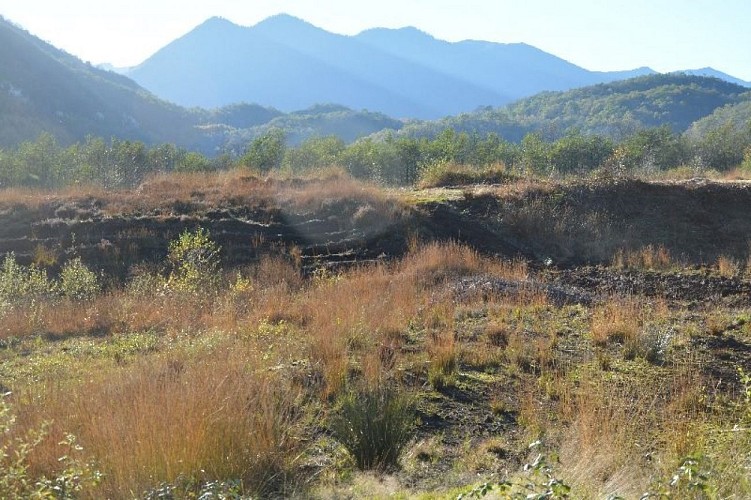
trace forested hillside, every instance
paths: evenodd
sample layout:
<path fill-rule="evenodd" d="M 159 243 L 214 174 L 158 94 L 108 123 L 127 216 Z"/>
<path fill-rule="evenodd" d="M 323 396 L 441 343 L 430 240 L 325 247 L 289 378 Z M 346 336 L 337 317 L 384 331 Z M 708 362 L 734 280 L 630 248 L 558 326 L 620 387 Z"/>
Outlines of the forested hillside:
<path fill-rule="evenodd" d="M 687 130 L 693 123 L 723 106 L 751 101 L 751 94 L 748 88 L 715 78 L 676 73 L 651 75 L 561 92 L 544 92 L 500 108 L 487 108 L 434 122 L 413 124 L 404 129 L 403 133 L 411 135 L 433 135 L 448 127 L 458 131 L 485 133 L 496 133 L 511 141 L 519 141 L 529 132 L 538 132 L 548 139 L 560 138 L 572 130 L 619 139 L 642 129 L 667 125 L 673 132 L 681 133 Z"/>
<path fill-rule="evenodd" d="M 160 100 L 123 76 L 98 69 L 42 41 L 4 19 L 0 19 L 0 145 L 7 146 L 34 138 L 43 132 L 51 133 L 63 142 L 69 143 L 89 135 L 125 138 L 153 143 L 173 142 L 197 149 L 211 149 L 216 140 L 193 127 L 201 118 L 200 114 Z"/>

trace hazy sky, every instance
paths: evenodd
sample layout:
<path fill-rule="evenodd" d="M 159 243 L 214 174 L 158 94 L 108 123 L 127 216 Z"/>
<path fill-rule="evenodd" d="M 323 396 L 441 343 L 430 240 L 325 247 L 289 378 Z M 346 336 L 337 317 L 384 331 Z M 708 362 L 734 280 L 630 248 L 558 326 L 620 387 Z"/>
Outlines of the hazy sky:
<path fill-rule="evenodd" d="M 22 26 L 33 34 L 87 61 L 127 66 L 138 64 L 163 46 L 186 33 L 209 17 L 222 16 L 240 25 L 251 26 L 271 15 L 283 12 L 294 15 L 330 31 L 343 34 L 355 34 L 370 27 L 392 27 L 415 26 L 441 39 L 455 41 L 472 38 L 500 42 L 525 42 L 591 70 L 613 70 L 649 66 L 661 72 L 710 66 L 746 80 L 751 80 L 751 0 L 334 0 L 55 0 L 0 0 L 0 14 Z"/>

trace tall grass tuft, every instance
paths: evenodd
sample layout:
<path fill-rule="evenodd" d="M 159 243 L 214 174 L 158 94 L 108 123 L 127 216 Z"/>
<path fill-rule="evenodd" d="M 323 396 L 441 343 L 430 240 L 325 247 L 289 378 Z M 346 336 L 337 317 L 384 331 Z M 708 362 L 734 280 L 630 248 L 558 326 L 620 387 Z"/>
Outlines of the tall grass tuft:
<path fill-rule="evenodd" d="M 413 436 L 415 425 L 415 411 L 411 399 L 393 388 L 382 385 L 380 387 L 351 390 L 340 397 L 337 409 L 330 422 L 330 429 L 335 438 L 347 449 L 358 467 L 363 470 L 387 470 L 396 467 L 402 452 Z"/>

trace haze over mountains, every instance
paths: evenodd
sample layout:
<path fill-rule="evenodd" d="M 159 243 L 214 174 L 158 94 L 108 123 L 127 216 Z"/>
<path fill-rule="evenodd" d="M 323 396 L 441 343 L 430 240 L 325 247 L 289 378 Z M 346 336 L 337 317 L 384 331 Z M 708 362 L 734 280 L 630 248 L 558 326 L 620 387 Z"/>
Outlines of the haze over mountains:
<path fill-rule="evenodd" d="M 366 30 L 355 37 L 333 34 L 289 15 L 277 15 L 251 27 L 241 27 L 221 18 L 210 19 L 165 47 L 126 74 L 161 97 L 184 106 L 214 107 L 242 101 L 255 102 L 289 111 L 324 102 L 335 102 L 352 108 L 379 111 L 394 117 L 432 119 L 472 110 L 480 106 L 498 106 L 543 90 L 561 90 L 652 73 L 648 68 L 619 72 L 591 72 L 526 44 L 505 44 L 477 41 L 451 43 L 439 40 L 414 28 Z"/>
<path fill-rule="evenodd" d="M 519 140 L 526 132 L 543 130 L 560 134 L 573 127 L 586 133 L 619 134 L 664 123 L 681 133 L 697 120 L 712 115 L 698 130 L 714 127 L 728 117 L 741 124 L 750 111 L 751 92 L 745 83 L 709 68 L 688 72 L 716 77 L 653 74 L 649 69 L 634 70 L 646 76 L 582 87 L 586 83 L 617 79 L 633 73 L 592 73 L 527 45 L 469 41 L 457 43 L 443 42 L 413 28 L 368 30 L 354 37 L 334 35 L 290 16 L 275 16 L 249 29 L 215 17 L 160 51 L 130 72 L 144 87 L 129 78 L 91 66 L 0 18 L 0 147 L 14 146 L 48 131 L 64 144 L 82 140 L 88 135 L 142 141 L 148 144 L 169 143 L 210 154 L 240 150 L 250 141 L 272 128 L 282 129 L 291 145 L 313 136 L 335 135 L 347 142 L 387 129 L 427 136 L 447 127 L 480 133 L 495 132 L 510 140 Z M 444 116 L 468 110 L 473 112 L 424 123 L 415 118 Z M 189 108 L 167 102 L 183 100 L 215 109 Z M 521 94 L 538 94 L 498 107 Z M 550 91 L 575 86 L 575 90 Z"/>

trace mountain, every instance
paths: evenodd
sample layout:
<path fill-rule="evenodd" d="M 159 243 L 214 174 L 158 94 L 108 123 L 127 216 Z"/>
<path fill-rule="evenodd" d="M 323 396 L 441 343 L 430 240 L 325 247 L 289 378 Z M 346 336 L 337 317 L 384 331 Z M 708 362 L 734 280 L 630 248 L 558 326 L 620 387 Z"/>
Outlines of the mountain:
<path fill-rule="evenodd" d="M 549 139 L 555 139 L 574 129 L 586 134 L 600 134 L 619 139 L 639 129 L 667 125 L 675 132 L 684 132 L 695 122 L 726 106 L 730 109 L 720 116 L 724 118 L 737 105 L 748 101 L 751 96 L 749 89 L 717 78 L 691 75 L 683 73 L 650 75 L 559 92 L 544 92 L 499 108 L 489 107 L 437 121 L 408 124 L 400 131 L 403 135 L 432 136 L 447 127 L 472 133 L 496 133 L 510 141 L 520 141 L 527 132 L 538 132 Z M 746 111 L 746 107 L 740 107 L 736 114 Z"/>
<path fill-rule="evenodd" d="M 652 72 L 647 67 L 628 72 L 591 72 L 526 44 L 503 44 L 478 41 L 444 42 L 414 28 L 367 30 L 356 36 L 336 35 L 288 15 L 277 15 L 251 27 L 241 27 L 221 18 L 212 18 L 163 48 L 127 73 L 131 78 L 161 97 L 185 106 L 215 107 L 241 101 L 256 102 L 286 111 L 305 108 L 320 102 L 334 102 L 353 108 L 382 112 L 391 116 L 430 119 L 473 110 L 480 106 L 498 106 L 543 90 L 562 90 Z"/>
<path fill-rule="evenodd" d="M 276 109 L 255 104 L 239 103 L 208 110 L 196 108 L 188 109 L 161 100 L 125 76 L 94 67 L 42 41 L 12 23 L 0 18 L 0 147 L 14 146 L 22 142 L 35 139 L 43 132 L 51 133 L 62 145 L 84 140 L 86 136 L 142 141 L 148 144 L 172 143 L 184 148 L 214 154 L 228 146 L 242 150 L 241 138 L 250 140 L 272 127 L 284 130 L 293 144 L 313 135 L 336 134 L 348 140 L 373 133 L 385 127 L 400 129 L 401 123 L 381 114 L 338 107 L 322 106 L 287 115 Z"/>
<path fill-rule="evenodd" d="M 96 68 L 44 42 L 4 19 L 0 17 L 0 145 L 7 146 L 37 137 L 42 131 L 51 133 L 64 143 L 81 140 L 87 135 L 139 140 L 149 143 L 172 142 L 201 149 L 210 148 L 216 139 L 193 127 L 200 119 L 200 114 L 160 100 L 124 76 Z"/>
<path fill-rule="evenodd" d="M 655 73 L 648 68 L 617 72 L 592 72 L 524 43 L 501 44 L 483 41 L 467 40 L 454 43 L 439 40 L 413 27 L 397 29 L 376 28 L 364 31 L 354 38 L 359 41 L 393 55 L 402 57 L 412 62 L 492 90 L 515 99 L 547 91 L 565 90 L 586 85 Z M 493 104 L 485 102 L 476 106 Z"/>
<path fill-rule="evenodd" d="M 87 135 L 142 141 L 148 144 L 168 143 L 213 155 L 227 149 L 241 153 L 248 142 L 272 129 L 282 130 L 290 144 L 298 144 L 309 137 L 335 135 L 348 142 L 386 129 L 412 135 L 432 135 L 447 127 L 477 133 L 495 132 L 510 140 L 520 140 L 527 132 L 536 131 L 552 139 L 572 129 L 619 137 L 640 128 L 666 124 L 677 132 L 706 130 L 730 121 L 737 127 L 747 126 L 751 89 L 716 78 L 681 73 L 664 75 L 656 74 L 558 92 L 547 91 L 500 107 L 472 107 L 475 111 L 429 122 L 396 120 L 377 110 L 382 106 L 435 116 L 439 109 L 470 106 L 466 99 L 501 95 L 483 81 L 502 61 L 522 74 L 525 60 L 546 61 L 539 67 L 529 63 L 527 72 L 542 82 L 546 75 L 566 73 L 579 78 L 600 78 L 527 45 L 502 46 L 481 42 L 447 43 L 412 28 L 397 30 L 369 30 L 354 37 L 336 36 L 289 16 L 279 16 L 247 29 L 221 19 L 213 19 L 150 58 L 152 69 L 172 68 L 186 85 L 179 86 L 181 92 L 217 99 L 227 89 L 271 92 L 302 111 L 286 112 L 275 107 L 241 102 L 208 110 L 184 107 L 161 100 L 129 78 L 91 66 L 33 36 L 0 17 L 0 148 L 13 146 L 49 131 L 63 144 L 83 140 Z M 339 103 L 302 106 L 310 98 L 322 103 L 332 88 Z M 244 80 L 230 74 L 239 67 L 251 67 Z M 360 102 L 363 91 L 371 112 L 345 101 Z M 294 55 L 298 64 L 289 65 L 289 59 L 279 58 L 279 51 Z M 214 57 L 214 76 L 203 70 Z M 434 56 L 437 46 L 442 46 L 443 62 Z M 262 90 L 267 81 L 279 82 L 274 88 Z M 225 66 L 227 57 L 235 58 L 235 68 Z M 471 55 L 481 46 L 485 55 Z M 646 67 L 634 73 L 650 73 Z M 559 84 L 567 87 L 574 78 Z M 213 49 L 205 40 L 214 40 Z M 289 41 L 279 38 L 285 32 Z"/>
<path fill-rule="evenodd" d="M 746 87 L 751 87 L 751 82 L 740 79 L 710 67 L 706 67 L 704 68 L 680 71 L 683 73 L 700 76 L 705 76 L 718 78 L 722 80 L 737 84 Z"/>
<path fill-rule="evenodd" d="M 286 111 L 306 108 L 318 103 L 333 102 L 357 109 L 367 109 L 401 117 L 435 117 L 474 108 L 477 102 L 501 103 L 508 101 L 508 97 L 369 47 L 348 37 L 332 34 L 290 16 L 275 16 L 251 28 L 244 28 L 219 18 L 210 19 L 183 37 L 171 43 L 128 73 L 131 78 L 162 97 L 185 106 L 216 107 L 240 101 L 257 102 Z"/>

